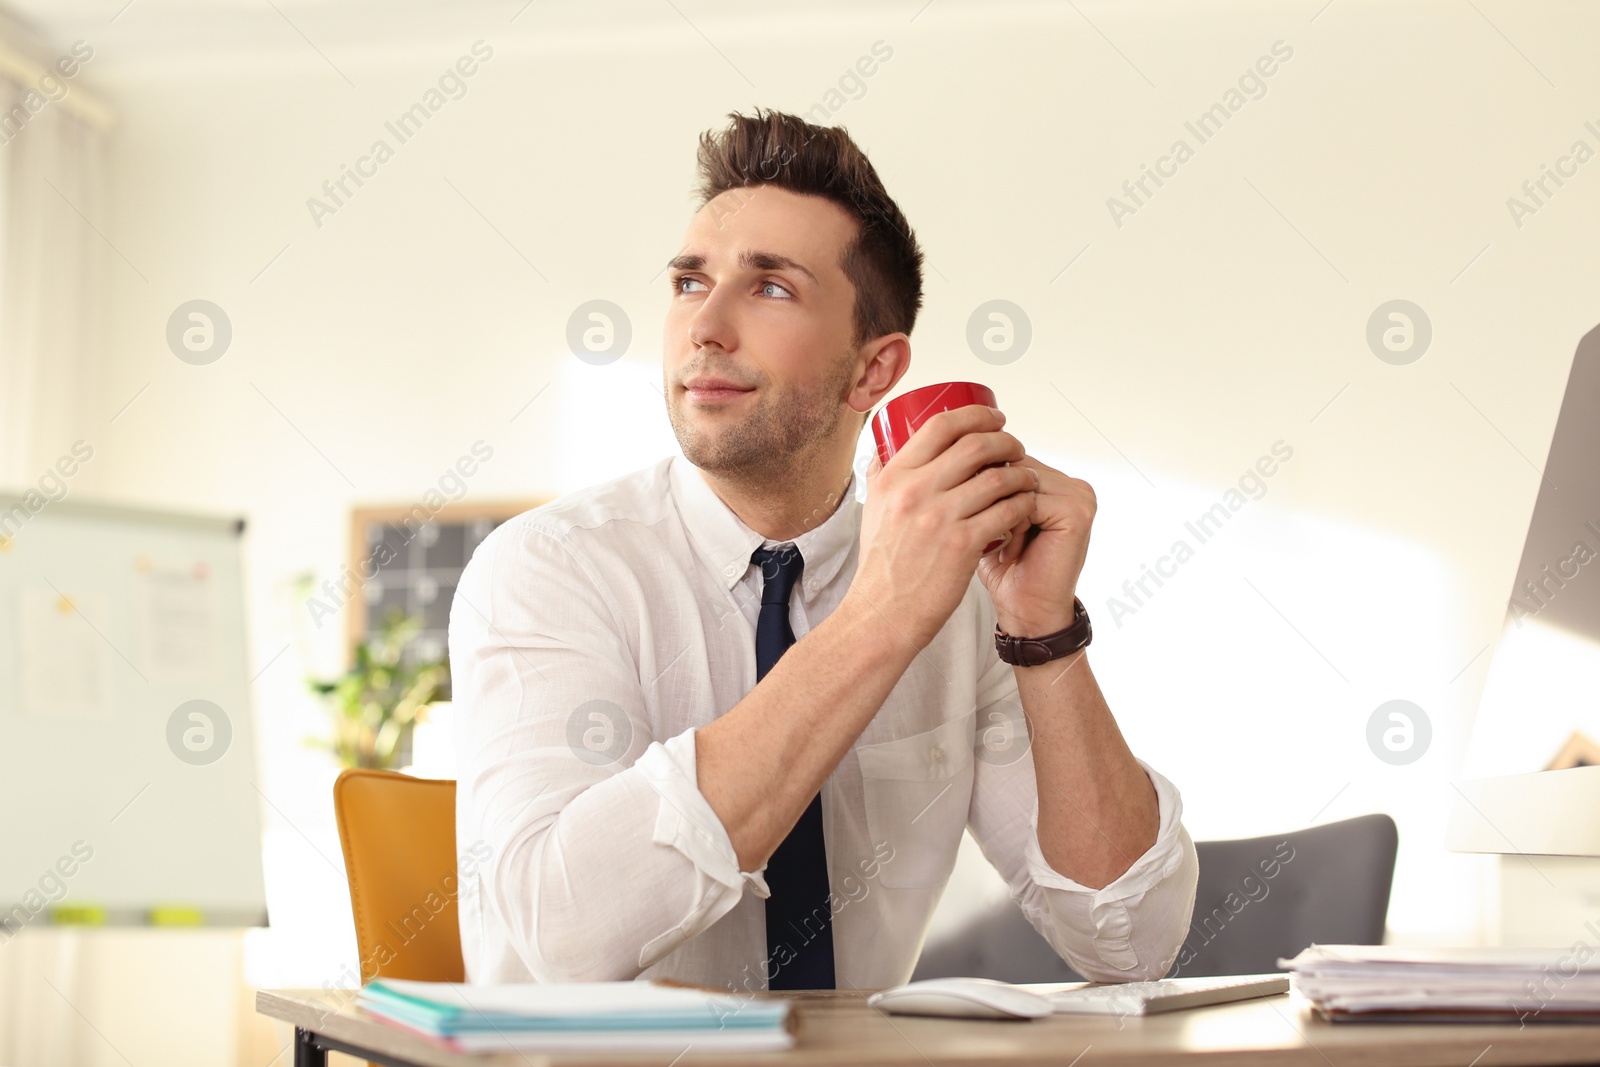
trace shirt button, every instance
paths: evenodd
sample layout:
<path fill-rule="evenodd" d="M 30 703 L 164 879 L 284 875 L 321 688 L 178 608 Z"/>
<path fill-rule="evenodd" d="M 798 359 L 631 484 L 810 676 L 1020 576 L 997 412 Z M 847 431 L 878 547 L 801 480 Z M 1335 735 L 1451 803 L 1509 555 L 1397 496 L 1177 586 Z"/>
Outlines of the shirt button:
<path fill-rule="evenodd" d="M 938 763 L 942 762 L 944 758 L 944 753 L 941 747 L 935 745 L 930 752 L 930 756 L 933 762 Z"/>
<path fill-rule="evenodd" d="M 736 564 L 730 564 L 724 568 L 724 575 L 729 578 L 735 577 L 739 572 Z"/>

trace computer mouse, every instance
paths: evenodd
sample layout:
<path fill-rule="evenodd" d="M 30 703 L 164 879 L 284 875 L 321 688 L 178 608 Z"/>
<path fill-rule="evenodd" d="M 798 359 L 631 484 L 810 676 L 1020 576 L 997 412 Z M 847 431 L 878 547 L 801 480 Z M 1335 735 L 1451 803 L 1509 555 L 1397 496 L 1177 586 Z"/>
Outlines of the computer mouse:
<path fill-rule="evenodd" d="M 1051 1015 L 1054 1007 L 1045 997 L 1003 982 L 978 978 L 941 978 L 917 981 L 876 993 L 868 998 L 868 1005 L 889 1013 L 960 1018 L 1015 1019 L 1033 1019 Z"/>

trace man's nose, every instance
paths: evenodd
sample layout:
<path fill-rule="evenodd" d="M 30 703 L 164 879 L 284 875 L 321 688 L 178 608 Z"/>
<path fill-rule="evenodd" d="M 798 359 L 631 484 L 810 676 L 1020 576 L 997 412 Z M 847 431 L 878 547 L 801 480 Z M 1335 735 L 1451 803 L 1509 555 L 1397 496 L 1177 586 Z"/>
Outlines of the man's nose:
<path fill-rule="evenodd" d="M 733 350 L 736 346 L 736 333 L 727 299 L 720 287 L 708 294 L 696 309 L 689 323 L 688 338 L 699 349 L 713 344 L 725 350 Z"/>

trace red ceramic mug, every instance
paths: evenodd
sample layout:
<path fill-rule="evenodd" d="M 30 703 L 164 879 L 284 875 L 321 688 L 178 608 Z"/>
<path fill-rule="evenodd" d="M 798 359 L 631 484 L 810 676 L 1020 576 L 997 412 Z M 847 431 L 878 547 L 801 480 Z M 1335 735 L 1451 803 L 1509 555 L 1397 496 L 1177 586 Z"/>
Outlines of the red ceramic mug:
<path fill-rule="evenodd" d="M 914 432 L 932 416 L 941 412 L 970 405 L 979 404 L 993 408 L 997 406 L 995 395 L 988 386 L 972 382 L 946 382 L 922 387 L 896 397 L 879 410 L 871 422 L 880 463 L 886 465 L 895 453 L 905 446 Z M 984 548 L 984 555 L 1006 543 L 1002 539 L 993 541 Z"/>

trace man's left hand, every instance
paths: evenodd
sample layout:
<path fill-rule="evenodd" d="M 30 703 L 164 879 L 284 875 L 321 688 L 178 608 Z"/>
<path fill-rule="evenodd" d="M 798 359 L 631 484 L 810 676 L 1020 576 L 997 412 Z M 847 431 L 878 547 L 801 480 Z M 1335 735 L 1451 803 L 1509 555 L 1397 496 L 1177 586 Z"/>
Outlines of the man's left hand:
<path fill-rule="evenodd" d="M 1090 483 L 1071 477 L 1025 454 L 1020 464 L 1034 469 L 1039 476 L 1035 510 L 1028 521 L 1012 531 L 1007 543 L 981 558 L 976 572 L 989 591 L 995 607 L 997 624 L 1008 634 L 1024 637 L 1041 637 L 1064 629 L 1073 622 L 1075 588 L 1086 557 L 1090 531 L 1098 503 Z"/>

